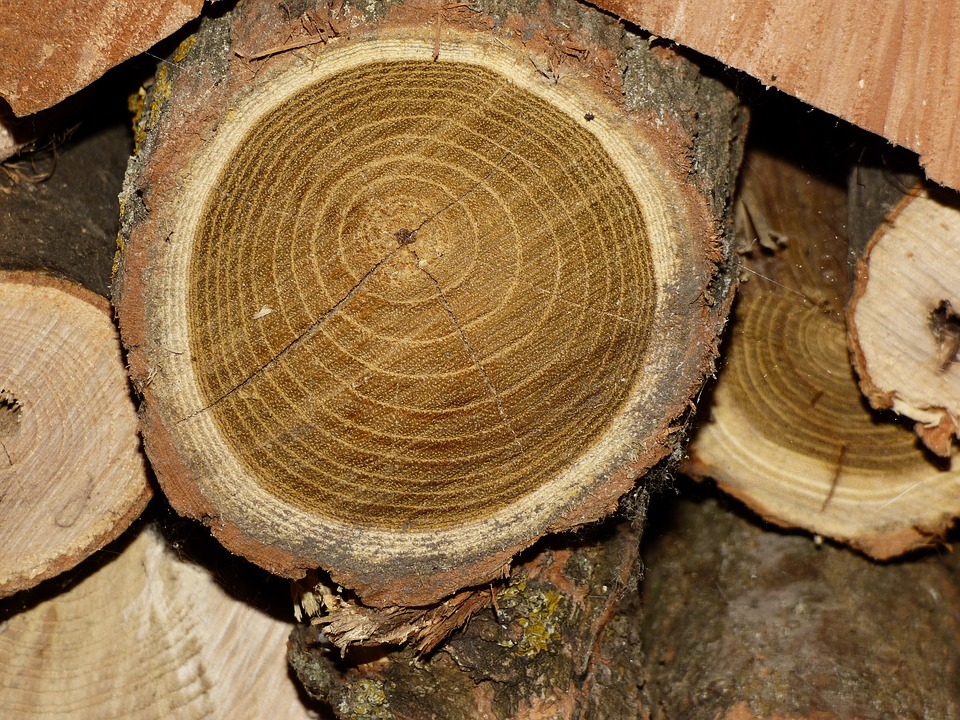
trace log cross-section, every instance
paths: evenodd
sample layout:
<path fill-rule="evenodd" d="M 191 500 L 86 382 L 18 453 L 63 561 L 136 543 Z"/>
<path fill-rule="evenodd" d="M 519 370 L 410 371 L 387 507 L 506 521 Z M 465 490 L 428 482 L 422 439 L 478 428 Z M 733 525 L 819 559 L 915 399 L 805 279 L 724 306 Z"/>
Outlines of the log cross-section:
<path fill-rule="evenodd" d="M 513 555 L 541 535 L 604 517 L 644 470 L 673 451 L 673 427 L 712 362 L 725 305 L 715 287 L 723 226 L 696 191 L 679 131 L 629 115 L 603 76 L 549 73 L 512 35 L 444 26 L 442 39 L 427 23 L 386 23 L 298 54 L 282 53 L 252 70 L 239 56 L 229 60 L 235 74 L 204 93 L 195 76 L 169 87 L 169 117 L 150 140 L 130 193 L 141 192 L 147 212 L 128 211 L 118 305 L 132 367 L 146 398 L 145 441 L 162 485 L 180 512 L 205 519 L 223 543 L 275 572 L 295 576 L 320 565 L 371 604 L 425 604 L 500 574 Z"/>
<path fill-rule="evenodd" d="M 43 273 L 2 271 L 0 275 L 0 513 L 0 597 L 11 595 L 70 569 L 122 533 L 142 511 L 152 494 L 137 434 L 137 418 L 108 301 L 81 286 Z"/>

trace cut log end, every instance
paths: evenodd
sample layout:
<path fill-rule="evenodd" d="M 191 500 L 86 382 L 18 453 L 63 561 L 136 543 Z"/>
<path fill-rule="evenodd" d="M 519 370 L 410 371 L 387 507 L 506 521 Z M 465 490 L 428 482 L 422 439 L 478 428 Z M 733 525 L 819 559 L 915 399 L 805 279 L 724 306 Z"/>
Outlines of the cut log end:
<path fill-rule="evenodd" d="M 847 284 L 843 275 L 848 249 L 841 227 L 847 210 L 843 191 L 770 155 L 750 153 L 741 196 L 748 206 L 740 215 L 737 234 L 749 241 L 752 234 L 788 236 L 789 244 L 751 251 L 744 264 L 752 273 L 739 296 L 724 367 L 712 397 L 711 416 L 692 441 L 687 470 L 697 478 L 709 477 L 767 519 L 782 526 L 803 528 L 850 545 L 877 559 L 886 559 L 939 541 L 960 511 L 956 466 L 948 461 L 932 462 L 909 429 L 871 412 L 864 402 L 849 360 L 843 312 Z M 952 322 L 945 306 L 922 317 L 922 331 L 929 338 L 930 362 L 935 362 L 932 321 L 946 339 Z M 894 295 L 879 300 L 875 310 L 890 319 L 900 314 L 906 301 Z M 886 337 L 898 333 L 896 323 L 884 322 Z M 818 198 L 824 199 L 791 205 L 790 197 Z"/>
<path fill-rule="evenodd" d="M 189 318 L 184 343 L 189 344 L 197 386 L 176 391 L 199 394 L 200 405 L 182 421 L 199 432 L 209 417 L 228 451 L 267 493 L 306 513 L 324 514 L 329 522 L 390 532 L 425 533 L 448 530 L 496 515 L 564 471 L 569 461 L 601 443 L 612 408 L 628 403 L 645 355 L 656 305 L 654 251 L 644 203 L 598 139 L 559 109 L 493 71 L 465 62 L 376 58 L 392 52 L 388 46 L 366 50 L 360 66 L 333 56 L 325 65 L 348 64 L 320 86 L 311 80 L 249 129 L 197 208 L 192 254 L 183 279 Z M 600 198 L 620 201 L 601 208 Z"/>
<path fill-rule="evenodd" d="M 543 534 L 606 516 L 642 471 L 672 451 L 671 428 L 712 362 L 719 317 L 706 290 L 716 270 L 716 223 L 668 154 L 677 141 L 630 117 L 592 80 L 546 78 L 508 36 L 445 30 L 439 45 L 430 27 L 377 28 L 317 49 L 316 63 L 276 56 L 255 86 L 235 80 L 221 111 L 207 103 L 202 116 L 178 118 L 189 139 L 167 134 L 141 170 L 151 214 L 130 227 L 118 301 L 124 335 L 147 400 L 147 447 L 173 505 L 193 516 L 206 516 L 221 540 L 267 568 L 295 576 L 319 565 L 372 604 L 420 605 L 500 575 L 513 554 Z M 170 93 L 187 108 L 196 83 Z M 246 63 L 234 58 L 233 73 L 250 73 Z"/>
<path fill-rule="evenodd" d="M 0 551 L 0 597 L 32 586 L 71 567 L 121 533 L 141 512 L 151 494 L 137 433 L 137 421 L 116 332 L 106 300 L 71 283 L 35 273 L 0 273 L 0 481 L 3 487 L 0 517 L 6 539 Z"/>
<path fill-rule="evenodd" d="M 960 367 L 957 363 L 960 346 L 960 294 L 957 290 L 956 277 L 960 261 L 956 240 L 960 233 L 960 205 L 955 198 L 918 191 L 906 197 L 874 235 L 861 262 L 853 298 L 848 314 L 851 349 L 863 391 L 874 407 L 891 409 L 916 421 L 917 434 L 930 450 L 943 457 L 952 456 L 960 411 Z"/>
<path fill-rule="evenodd" d="M 223 577 L 178 555 L 155 526 L 147 525 L 127 541 L 111 545 L 111 561 L 82 568 L 65 591 L 50 597 L 29 598 L 34 603 L 22 612 L 8 613 L 16 599 L 4 608 L 4 631 L 0 637 L 0 661 L 7 670 L 0 682 L 0 701 L 5 715 L 28 719 L 49 717 L 96 718 L 133 716 L 146 720 L 174 717 L 190 720 L 214 717 L 316 719 L 318 714 L 302 702 L 285 663 L 285 644 L 292 624 L 238 598 L 237 592 L 255 593 L 236 579 L 225 589 Z"/>
<path fill-rule="evenodd" d="M 948 527 L 960 499 L 955 492 L 956 473 L 934 465 L 916 447 L 916 439 L 910 431 L 893 423 L 881 423 L 864 409 L 846 351 L 844 325 L 813 306 L 803 305 L 782 293 L 754 291 L 741 297 L 736 313 L 737 330 L 730 345 L 727 364 L 714 394 L 710 422 L 701 429 L 693 443 L 688 471 L 699 477 L 709 476 L 769 520 L 781 525 L 802 527 L 849 544 L 877 558 L 890 558 L 925 544 Z"/>

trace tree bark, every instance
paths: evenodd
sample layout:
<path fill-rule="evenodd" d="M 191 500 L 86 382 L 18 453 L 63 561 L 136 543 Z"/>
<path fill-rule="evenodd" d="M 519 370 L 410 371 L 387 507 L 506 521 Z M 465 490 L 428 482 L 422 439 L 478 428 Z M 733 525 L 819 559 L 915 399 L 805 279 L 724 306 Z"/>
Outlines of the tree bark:
<path fill-rule="evenodd" d="M 509 582 L 488 588 L 486 609 L 426 658 L 411 648 L 391 652 L 354 649 L 341 659 L 319 626 L 299 628 L 291 635 L 290 663 L 310 694 L 327 703 L 338 718 L 377 717 L 416 720 L 523 719 L 598 718 L 623 720 L 647 718 L 644 680 L 637 654 L 637 584 L 638 534 L 627 525 L 598 528 L 583 538 L 551 538 L 519 561 Z"/>
<path fill-rule="evenodd" d="M 651 720 L 789 718 L 796 720 L 884 720 L 888 718 L 952 718 L 960 714 L 960 686 L 956 677 L 960 631 L 955 609 L 959 591 L 956 554 L 944 553 L 915 562 L 878 564 L 827 543 L 816 543 L 803 536 L 770 531 L 731 512 L 715 499 L 655 503 L 643 550 L 645 565 L 642 626 L 644 667 L 652 704 Z"/>
<path fill-rule="evenodd" d="M 123 255 L 116 298 L 133 376 L 144 397 L 144 441 L 163 488 L 179 512 L 204 520 L 226 546 L 274 572 L 293 577 L 320 566 L 367 604 L 420 606 L 505 575 L 512 556 L 542 536 L 604 517 L 646 469 L 677 451 L 689 401 L 712 366 L 733 280 L 727 250 L 727 204 L 739 158 L 743 116 L 730 90 L 672 51 L 628 33 L 593 9 L 562 1 L 554 6 L 379 4 L 362 11 L 349 4 L 288 7 L 252 2 L 208 23 L 164 65 L 144 116 L 143 139 L 124 194 Z"/>

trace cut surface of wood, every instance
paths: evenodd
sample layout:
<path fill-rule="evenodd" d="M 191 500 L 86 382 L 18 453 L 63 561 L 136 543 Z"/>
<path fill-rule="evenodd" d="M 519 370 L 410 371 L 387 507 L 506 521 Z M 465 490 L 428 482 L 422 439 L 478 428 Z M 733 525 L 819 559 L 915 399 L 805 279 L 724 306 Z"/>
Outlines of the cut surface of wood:
<path fill-rule="evenodd" d="M 100 3 L 90 3 L 83 0 L 41 0 L 29 3 L 1 0 L 0 5 L 0 46 L 3 50 L 4 61 L 0 66 L 0 95 L 18 116 L 28 115 L 50 107 L 86 86 L 123 61 L 146 50 L 198 15 L 203 4 L 202 0 L 163 0 L 159 2 L 120 2 L 116 0 Z"/>
<path fill-rule="evenodd" d="M 845 222 L 848 215 L 843 173 L 836 184 L 811 169 L 804 169 L 772 152 L 752 147 L 746 158 L 737 213 L 737 238 L 743 249 L 745 278 L 732 319 L 725 361 L 712 396 L 710 416 L 693 438 L 687 471 L 697 478 L 710 477 L 768 520 L 785 526 L 802 528 L 845 542 L 879 559 L 894 556 L 931 541 L 948 528 L 960 509 L 960 474 L 950 461 L 932 462 L 908 429 L 872 413 L 863 401 L 848 357 L 844 311 L 849 291 Z"/>
<path fill-rule="evenodd" d="M 757 290 L 742 295 L 734 312 L 733 327 L 725 363 L 713 395 L 710 420 L 699 429 L 691 447 L 690 473 L 714 478 L 720 486 L 772 522 L 804 529 L 842 541 L 878 558 L 888 558 L 922 545 L 948 528 L 960 505 L 960 475 L 948 460 L 936 465 L 918 448 L 915 434 L 893 423 L 878 421 L 864 406 L 847 354 L 845 325 L 834 316 L 782 293 Z"/>
<path fill-rule="evenodd" d="M 113 559 L 64 592 L 4 619 L 0 642 L 0 657 L 5 670 L 0 685 L 0 704 L 8 717 L 27 718 L 67 717 L 74 718 L 233 718 L 255 720 L 266 717 L 313 718 L 318 716 L 304 706 L 288 673 L 285 656 L 286 639 L 292 625 L 234 598 L 206 569 L 178 558 L 159 532 L 148 525 Z"/>
<path fill-rule="evenodd" d="M 953 453 L 953 439 L 960 431 L 960 368 L 957 363 L 960 346 L 960 206 L 955 198 L 919 192 L 904 200 L 872 238 L 860 266 L 848 320 L 852 354 L 863 390 L 874 407 L 891 409 L 916 421 L 918 434 L 932 451 L 947 458 Z"/>
<path fill-rule="evenodd" d="M 636 0 L 601 0 L 596 4 L 655 34 L 666 37 L 744 71 L 765 83 L 918 153 L 930 179 L 960 190 L 960 66 L 954 57 L 955 39 L 960 33 L 960 7 L 954 4 L 914 3 L 904 0 L 883 0 L 866 11 L 859 0 L 708 0 L 687 0 L 653 3 Z"/>
<path fill-rule="evenodd" d="M 64 571 L 119 535 L 140 514 L 151 494 L 137 431 L 138 423 L 117 335 L 106 300 L 73 284 L 44 275 L 25 273 L 0 273 L 0 423 L 0 482 L 3 488 L 0 519 L 4 540 L 0 547 L 0 596 L 8 595 Z"/>
<path fill-rule="evenodd" d="M 169 118 L 159 126 L 129 197 L 141 192 L 147 212 L 129 212 L 117 300 L 133 373 L 146 396 L 145 441 L 163 488 L 181 513 L 204 518 L 226 545 L 272 571 L 297 577 L 319 565 L 370 604 L 420 605 L 500 575 L 513 554 L 542 535 L 604 517 L 644 470 L 672 452 L 671 429 L 710 365 L 725 304 L 710 289 L 723 255 L 719 225 L 679 164 L 679 136 L 627 114 L 602 73 L 546 73 L 512 35 L 469 29 L 489 25 L 481 20 L 436 34 L 435 9 L 414 19 L 373 25 L 321 43 L 306 53 L 269 55 L 251 84 L 249 62 L 232 55 L 225 80 L 205 93 L 190 76 L 169 89 Z"/>

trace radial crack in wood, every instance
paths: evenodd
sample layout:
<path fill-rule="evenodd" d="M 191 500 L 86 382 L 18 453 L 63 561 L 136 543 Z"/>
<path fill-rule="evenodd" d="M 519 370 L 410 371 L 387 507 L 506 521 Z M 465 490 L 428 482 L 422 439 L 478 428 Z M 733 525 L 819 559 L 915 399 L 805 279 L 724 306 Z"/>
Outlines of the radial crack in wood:
<path fill-rule="evenodd" d="M 960 202 L 952 195 L 917 190 L 902 201 L 875 233 L 860 263 L 854 294 L 848 316 L 851 349 L 863 392 L 874 407 L 893 410 L 916 421 L 916 431 L 928 448 L 940 456 L 949 457 L 954 453 L 954 439 L 960 431 L 960 368 L 956 364 L 960 342 L 960 287 L 957 282 L 960 265 Z"/>
<path fill-rule="evenodd" d="M 217 80 L 184 74 L 169 89 L 169 109 L 134 166 L 123 238 L 126 245 L 116 297 L 132 370 L 145 395 L 145 442 L 162 485 L 179 511 L 206 520 L 224 543 L 274 572 L 296 577 L 319 565 L 372 605 L 421 605 L 503 574 L 511 556 L 543 534 L 604 517 L 643 471 L 675 449 L 673 427 L 713 361 L 729 283 L 718 281 L 723 219 L 712 214 L 688 177 L 687 145 L 679 128 L 628 114 L 602 72 L 543 77 L 512 31 L 471 31 L 492 22 L 445 23 L 438 47 L 431 13 L 411 3 L 393 5 L 387 20 L 311 48 L 309 58 L 283 52 L 258 61 L 252 84 L 250 61 L 229 55 Z M 236 35 L 268 35 L 247 7 L 229 21 Z M 224 32 L 215 22 L 202 31 L 196 47 L 220 47 L 202 34 Z"/>
<path fill-rule="evenodd" d="M 68 569 L 116 537 L 140 514 L 152 493 L 139 445 L 137 417 L 109 304 L 104 299 L 72 283 L 37 273 L 0 273 L 0 511 L 4 540 L 0 547 L 0 597 L 22 590 Z"/>

